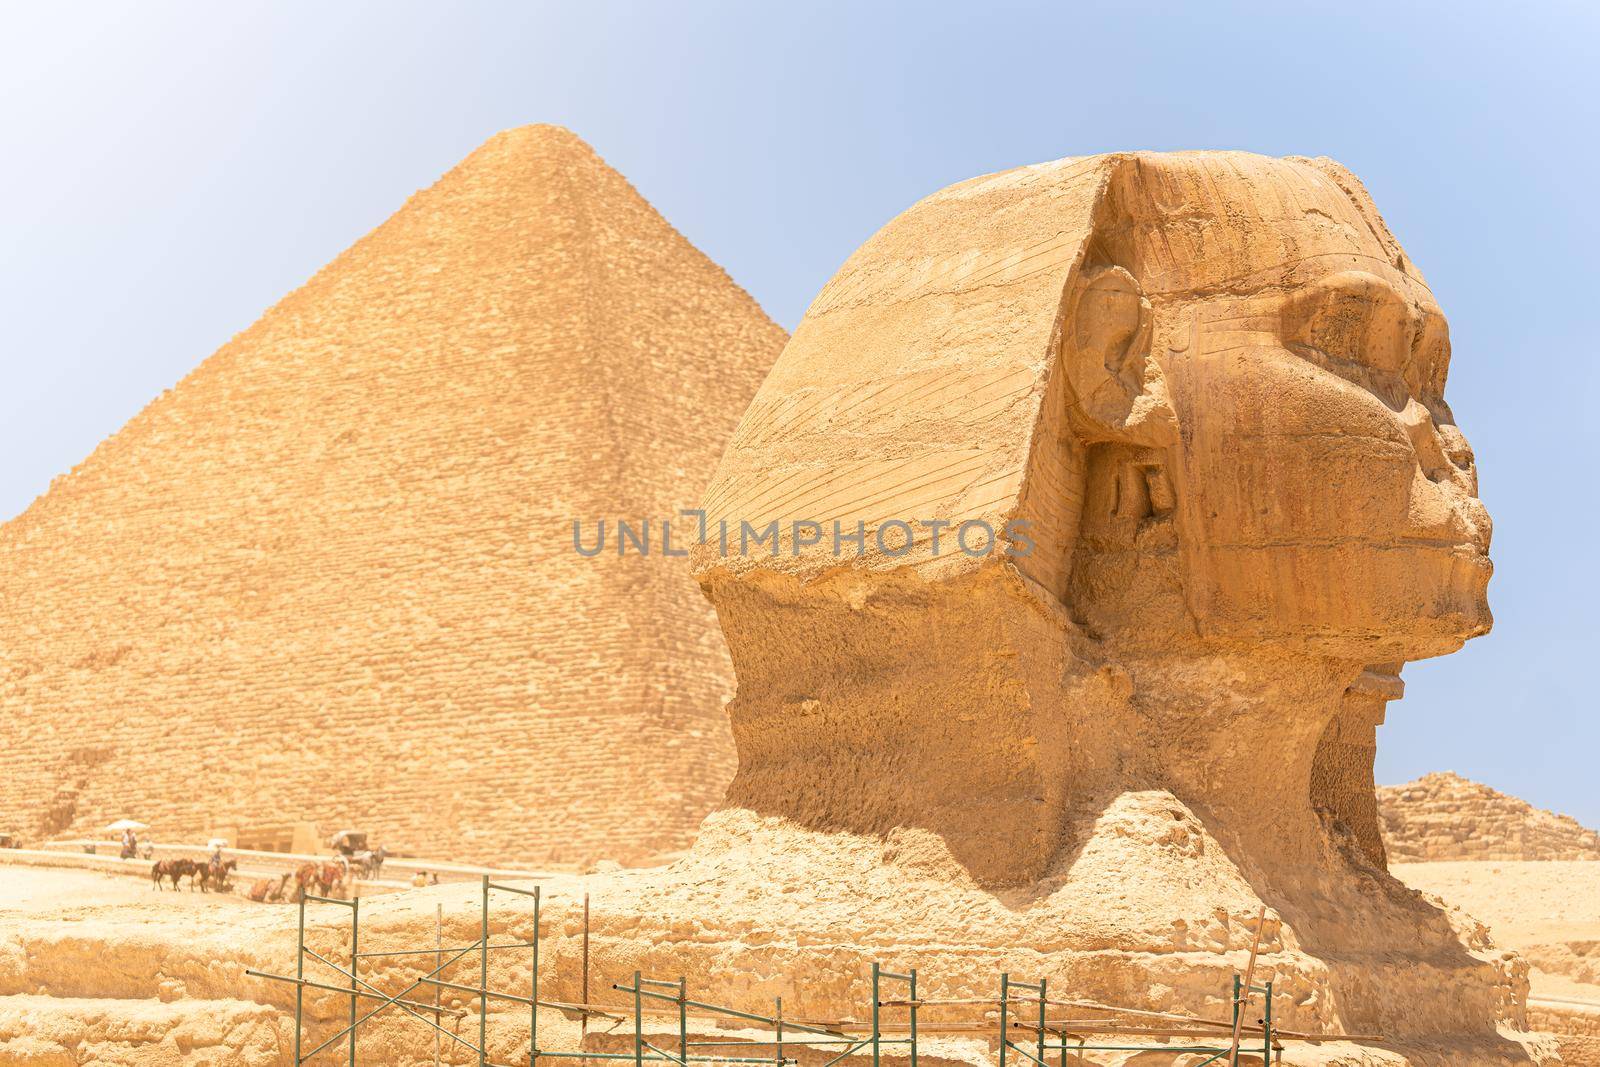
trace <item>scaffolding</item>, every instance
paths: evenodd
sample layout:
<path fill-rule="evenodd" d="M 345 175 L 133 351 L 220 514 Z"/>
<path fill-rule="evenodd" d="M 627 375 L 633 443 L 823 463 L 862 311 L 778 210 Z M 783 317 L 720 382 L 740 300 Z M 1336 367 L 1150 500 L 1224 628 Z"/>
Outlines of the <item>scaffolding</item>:
<path fill-rule="evenodd" d="M 886 1055 L 917 1067 L 921 1042 L 929 1037 L 982 1039 L 997 1048 L 998 1067 L 1070 1067 L 1089 1064 L 1087 1054 L 1138 1052 L 1207 1057 L 1193 1066 L 1281 1063 L 1282 1040 L 1375 1040 L 1354 1035 L 1294 1033 L 1275 1028 L 1272 1015 L 1273 983 L 1252 984 L 1265 914 L 1258 922 L 1246 972 L 1233 975 L 1231 1020 L 1215 1020 L 1048 996 L 1047 979 L 1027 983 L 1002 972 L 996 997 L 930 999 L 919 996 L 918 970 L 890 971 L 877 962 L 870 964 L 871 1003 L 867 1023 L 786 1018 L 781 995 L 774 998 L 772 1014 L 765 1015 L 691 998 L 685 977 L 655 979 L 635 970 L 630 981 L 609 987 L 628 999 L 619 1004 L 588 1003 L 588 906 L 585 898 L 582 1003 L 540 999 L 540 889 L 499 884 L 482 877 L 478 939 L 464 945 L 370 951 L 360 949 L 360 902 L 306 894 L 299 903 L 295 973 L 288 975 L 249 969 L 247 975 L 294 986 L 294 1064 L 298 1067 L 341 1045 L 350 1067 L 357 1063 L 357 1032 L 376 1016 L 393 1008 L 434 1031 L 436 1063 L 440 1040 L 447 1039 L 475 1056 L 479 1067 L 537 1067 L 538 1060 L 630 1061 L 634 1064 L 762 1064 L 768 1067 L 798 1067 L 801 1051 L 812 1051 L 819 1067 L 833 1067 L 855 1055 L 880 1067 Z M 629 1051 L 543 1049 L 539 1036 L 540 1007 L 582 1018 L 585 1036 L 592 1017 L 632 1027 Z M 527 1009 L 526 1055 L 511 1065 L 489 1057 L 488 1015 L 491 1000 Z M 348 965 L 306 943 L 307 903 L 345 908 L 349 917 Z M 498 891 L 532 900 L 533 933 L 527 941 L 494 942 L 490 934 L 491 896 Z M 433 967 L 396 991 L 382 990 L 360 974 L 363 959 L 432 955 Z M 346 1023 L 335 1033 L 311 1046 L 306 1033 L 306 990 L 349 997 Z M 490 952 L 529 951 L 530 979 L 526 994 L 490 987 Z M 445 989 L 477 1000 L 476 1043 L 441 1025 L 447 1015 L 459 1023 L 471 1014 L 440 1003 Z M 919 1023 L 919 1013 L 929 1007 L 981 1009 L 974 1018 Z M 765 1033 L 718 1039 L 695 1038 L 690 1021 Z M 477 984 L 448 980 L 442 975 L 459 962 L 476 958 Z M 308 960 L 334 971 L 338 983 L 306 977 Z M 675 1023 L 675 1036 L 665 1039 L 645 1030 L 647 1021 Z M 1263 1013 L 1253 1024 L 1244 1021 L 1249 1001 L 1259 994 Z M 1051 1008 L 1102 1013 L 1092 1018 L 1051 1017 Z M 751 1055 L 714 1054 L 715 1048 L 751 1050 Z M 887 1012 L 904 1012 L 903 1020 L 887 1021 Z M 886 992 L 901 989 L 904 996 L 886 999 Z M 432 1003 L 418 998 L 425 989 L 432 993 Z"/>

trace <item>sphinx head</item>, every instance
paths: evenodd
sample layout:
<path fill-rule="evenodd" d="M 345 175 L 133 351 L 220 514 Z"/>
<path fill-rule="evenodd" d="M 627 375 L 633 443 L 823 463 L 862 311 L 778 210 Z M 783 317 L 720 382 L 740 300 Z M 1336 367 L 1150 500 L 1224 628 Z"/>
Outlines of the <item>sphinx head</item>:
<path fill-rule="evenodd" d="M 1218 813 L 1251 768 L 1219 769 L 1247 734 L 1274 751 L 1275 777 L 1251 786 L 1313 823 L 1313 758 L 1346 693 L 1365 667 L 1442 654 L 1487 629 L 1488 519 L 1477 500 L 1472 456 L 1443 399 L 1449 340 L 1434 299 L 1353 178 L 1332 162 L 1184 152 L 1068 159 L 968 181 L 921 201 L 863 245 L 815 300 L 730 442 L 704 503 L 708 521 L 734 532 L 696 550 L 698 576 L 717 608 L 740 682 L 730 713 L 741 760 L 730 803 L 868 833 L 910 823 L 934 827 L 973 871 L 1008 879 L 1038 872 L 1109 795 L 1156 786 Z M 955 532 L 971 525 L 993 532 L 993 551 L 972 553 Z M 739 530 L 778 530 L 749 552 Z M 1229 696 L 1253 690 L 1256 712 Z"/>
<path fill-rule="evenodd" d="M 1333 164 L 1235 155 L 1140 156 L 1119 168 L 1108 183 L 1084 257 L 1064 295 L 1059 343 L 1069 430 L 1060 447 L 1082 452 L 1082 501 L 1059 593 L 1091 628 L 1139 644 L 1191 629 L 1208 643 L 1282 645 L 1367 661 L 1415 659 L 1447 652 L 1488 629 L 1489 520 L 1478 500 L 1473 456 L 1443 397 L 1450 355 L 1447 326 L 1436 302 L 1353 180 Z M 1155 596 L 1162 580 L 1182 587 L 1182 597 Z M 1176 569 L 1157 563 L 1168 543 L 1175 547 Z M 1141 538 L 1154 560 L 1140 560 Z"/>

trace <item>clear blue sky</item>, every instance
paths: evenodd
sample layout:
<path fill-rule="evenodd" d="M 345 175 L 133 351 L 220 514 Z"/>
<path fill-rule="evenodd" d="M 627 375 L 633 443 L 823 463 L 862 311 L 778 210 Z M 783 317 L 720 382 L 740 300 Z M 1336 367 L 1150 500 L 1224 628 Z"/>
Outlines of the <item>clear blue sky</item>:
<path fill-rule="evenodd" d="M 1449 398 L 1480 459 L 1483 495 L 1496 519 L 1495 631 L 1454 656 L 1407 668 L 1409 692 L 1380 734 L 1380 782 L 1449 768 L 1600 826 L 1595 610 L 1600 604 L 1596 559 L 1595 401 L 1597 14 L 1581 5 L 1201 4 L 595 4 L 7 4 L 0 14 L 0 518 L 11 517 L 163 389 L 498 129 L 538 121 L 575 129 L 788 328 L 853 247 L 913 200 L 958 179 L 1029 162 L 1114 149 L 1228 148 L 1337 157 L 1361 176 L 1451 317 L 1455 352 Z"/>

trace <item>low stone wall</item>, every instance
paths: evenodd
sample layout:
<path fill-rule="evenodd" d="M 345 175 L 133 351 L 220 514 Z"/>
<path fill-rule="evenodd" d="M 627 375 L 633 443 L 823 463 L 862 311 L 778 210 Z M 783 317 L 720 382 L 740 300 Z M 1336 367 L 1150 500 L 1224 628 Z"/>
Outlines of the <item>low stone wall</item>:
<path fill-rule="evenodd" d="M 1551 1033 L 1558 1040 L 1563 1067 L 1600 1067 L 1600 1005 L 1574 1001 L 1532 998 L 1529 1002 L 1528 1015 L 1530 1028 Z"/>

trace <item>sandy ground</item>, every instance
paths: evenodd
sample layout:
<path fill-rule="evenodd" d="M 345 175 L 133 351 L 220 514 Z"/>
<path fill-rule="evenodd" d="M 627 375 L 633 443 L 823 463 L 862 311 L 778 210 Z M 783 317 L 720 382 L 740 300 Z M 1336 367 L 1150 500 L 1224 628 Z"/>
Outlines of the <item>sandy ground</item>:
<path fill-rule="evenodd" d="M 178 909 L 237 907 L 257 908 L 264 907 L 232 893 L 203 893 L 185 888 L 175 891 L 156 891 L 148 880 L 126 875 L 91 871 L 0 865 L 0 924 L 9 916 L 37 917 L 55 915 L 67 920 L 83 917 L 101 909 L 114 908 L 120 917 L 127 918 L 130 908 L 148 909 L 152 916 L 169 916 Z"/>
<path fill-rule="evenodd" d="M 1600 862 L 1559 862 L 1460 861 L 1394 864 L 1393 873 L 1408 885 L 1459 905 L 1490 926 L 1498 943 L 1530 955 L 1535 961 L 1535 995 L 1576 996 L 1600 1001 L 1600 950 L 1593 956 L 1592 975 L 1582 967 L 1553 967 L 1550 946 L 1600 943 Z M 199 893 L 188 889 L 157 891 L 146 880 L 121 874 L 38 867 L 0 866 L 0 918 L 57 916 L 67 922 L 113 911 L 122 921 L 141 911 L 156 919 L 198 909 L 242 908 L 253 912 L 265 907 L 236 894 Z"/>
<path fill-rule="evenodd" d="M 1532 984 L 1534 997 L 1573 998 L 1600 1003 L 1600 863 L 1571 861 L 1523 862 L 1499 861 L 1450 861 L 1443 862 L 1392 864 L 1391 871 L 1406 884 L 1456 904 L 1490 926 L 1497 943 L 1525 954 L 1532 964 Z"/>
<path fill-rule="evenodd" d="M 1490 926 L 1498 943 L 1519 950 L 1552 943 L 1600 941 L 1600 862 L 1570 862 L 1457 861 L 1394 864 L 1391 871 L 1409 886 L 1457 904 Z M 156 891 L 146 879 L 95 871 L 0 865 L 0 917 L 58 915 L 66 920 L 88 911 L 111 908 L 126 919 L 129 908 L 149 909 L 151 916 L 172 916 L 174 909 L 262 908 L 236 893 L 203 893 L 187 889 Z"/>
<path fill-rule="evenodd" d="M 1532 994 L 1535 999 L 1600 1004 L 1600 862 L 1494 862 L 1396 863 L 1392 871 L 1410 886 L 1453 902 L 1490 925 L 1497 943 L 1525 954 L 1532 964 Z M 8 924 L 51 919 L 92 928 L 100 918 L 122 924 L 148 919 L 154 927 L 167 926 L 184 915 L 193 916 L 199 926 L 233 922 L 249 914 L 263 920 L 274 906 L 255 903 L 240 895 L 154 890 L 146 879 L 96 871 L 0 865 L 0 931 Z"/>

